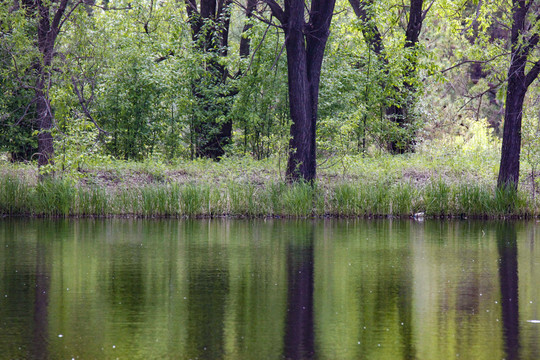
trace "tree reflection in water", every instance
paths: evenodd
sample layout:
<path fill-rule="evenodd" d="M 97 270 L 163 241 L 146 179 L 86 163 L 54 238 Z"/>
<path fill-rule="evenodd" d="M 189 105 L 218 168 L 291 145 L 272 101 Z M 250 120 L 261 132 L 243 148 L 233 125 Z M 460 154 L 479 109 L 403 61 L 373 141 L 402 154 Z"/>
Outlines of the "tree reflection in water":
<path fill-rule="evenodd" d="M 518 269 L 517 246 L 517 234 L 514 223 L 506 222 L 499 225 L 497 229 L 497 239 L 499 255 L 499 275 L 501 294 L 501 300 L 503 327 L 504 347 L 507 355 L 507 359 L 519 359 L 519 349 L 520 345 L 519 338 L 519 312 L 518 289 Z"/>
<path fill-rule="evenodd" d="M 36 247 L 35 282 L 35 297 L 33 323 L 33 334 L 31 352 L 31 358 L 36 359 L 49 359 L 48 345 L 49 333 L 48 331 L 49 325 L 48 309 L 49 303 L 50 279 L 50 268 L 52 263 L 48 256 L 49 245 L 45 243 L 44 239 L 50 232 L 49 227 L 42 227 L 38 232 Z"/>
<path fill-rule="evenodd" d="M 289 284 L 288 291 L 285 338 L 284 343 L 285 359 L 309 359 L 314 357 L 314 326 L 313 307 L 314 281 L 314 224 L 308 223 L 305 226 L 305 232 L 298 232 L 303 238 L 295 239 L 290 241 L 288 247 L 287 261 L 288 283 Z"/>

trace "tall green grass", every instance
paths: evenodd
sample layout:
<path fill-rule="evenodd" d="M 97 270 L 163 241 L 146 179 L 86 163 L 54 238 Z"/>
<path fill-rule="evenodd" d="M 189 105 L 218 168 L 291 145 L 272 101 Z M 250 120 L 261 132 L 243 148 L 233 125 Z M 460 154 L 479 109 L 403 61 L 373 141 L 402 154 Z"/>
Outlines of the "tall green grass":
<path fill-rule="evenodd" d="M 0 214 L 11 215 L 17 215 L 30 213 L 31 209 L 30 200 L 28 196 L 30 191 L 29 185 L 23 181 L 12 175 L 8 174 L 0 177 Z"/>
<path fill-rule="evenodd" d="M 47 216 L 55 217 L 82 216 L 200 217 L 205 216 L 262 217 L 272 216 L 283 217 L 317 217 L 322 216 L 353 217 L 392 216 L 408 217 L 423 211 L 427 217 L 467 216 L 480 217 L 538 216 L 538 201 L 525 193 L 516 191 L 511 188 L 499 189 L 478 183 L 470 184 L 452 184 L 440 179 L 421 185 L 405 182 L 362 183 L 344 182 L 333 184 L 320 184 L 272 182 L 257 184 L 244 181 L 213 185 L 192 183 L 157 183 L 133 187 L 104 188 L 93 185 L 83 185 L 59 179 L 46 179 L 34 185 L 11 175 L 1 175 L 0 180 L 0 215 Z"/>

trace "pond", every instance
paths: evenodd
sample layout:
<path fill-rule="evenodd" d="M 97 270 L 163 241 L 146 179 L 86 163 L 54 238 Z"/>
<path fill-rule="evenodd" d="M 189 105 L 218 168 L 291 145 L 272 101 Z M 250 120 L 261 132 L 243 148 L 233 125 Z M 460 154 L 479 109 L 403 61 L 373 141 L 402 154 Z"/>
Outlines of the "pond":
<path fill-rule="evenodd" d="M 134 219 L 72 220 L 3 219 L 0 223 L 0 354 L 7 359 L 339 359 L 540 359 L 540 246 L 540 227 L 536 222 L 513 222 L 357 220 L 138 220 Z"/>

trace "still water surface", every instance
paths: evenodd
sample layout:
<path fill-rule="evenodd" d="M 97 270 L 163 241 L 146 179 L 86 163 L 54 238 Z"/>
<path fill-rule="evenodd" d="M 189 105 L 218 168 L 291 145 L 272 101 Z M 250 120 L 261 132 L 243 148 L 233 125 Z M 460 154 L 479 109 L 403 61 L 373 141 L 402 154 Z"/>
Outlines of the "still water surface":
<path fill-rule="evenodd" d="M 303 359 L 540 359 L 540 322 L 540 283 L 540 229 L 537 223 L 464 222 L 360 221 L 124 220 L 0 220 L 0 358 L 13 359 Z"/>

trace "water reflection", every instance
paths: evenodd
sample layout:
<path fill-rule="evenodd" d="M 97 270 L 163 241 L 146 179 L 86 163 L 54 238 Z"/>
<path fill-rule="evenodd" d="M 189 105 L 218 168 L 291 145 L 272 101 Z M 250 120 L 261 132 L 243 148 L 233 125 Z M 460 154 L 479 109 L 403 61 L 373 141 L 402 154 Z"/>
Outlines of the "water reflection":
<path fill-rule="evenodd" d="M 540 320 L 540 290 L 538 286 L 540 251 L 534 245 L 539 234 L 536 223 L 365 221 L 236 221 L 217 220 L 191 221 L 92 220 L 74 221 L 5 220 L 0 222 L 0 352 L 4 358 L 75 358 L 274 359 L 450 359 L 533 359 L 539 356 L 540 325 L 526 320 Z"/>
<path fill-rule="evenodd" d="M 499 254 L 500 258 L 499 263 L 499 276 L 501 295 L 501 302 L 504 340 L 504 349 L 509 360 L 515 359 L 519 359 L 519 306 L 518 287 L 519 283 L 518 274 L 518 262 L 517 233 L 514 224 L 505 222 L 497 227 L 497 241 Z"/>
<path fill-rule="evenodd" d="M 33 333 L 31 345 L 32 352 L 30 356 L 34 359 L 49 359 L 48 348 L 49 330 L 48 312 L 50 285 L 50 276 L 52 263 L 48 256 L 49 248 L 43 239 L 48 236 L 49 228 L 46 227 L 38 229 L 38 237 L 36 247 L 35 272 L 35 296 L 33 314 Z"/>
<path fill-rule="evenodd" d="M 286 321 L 284 357 L 287 359 L 309 359 L 313 357 L 315 352 L 314 343 L 314 321 L 313 306 L 314 284 L 314 225 L 308 223 L 299 225 L 302 231 L 298 234 L 299 236 L 290 240 L 287 249 L 287 260 L 288 288 Z"/>

